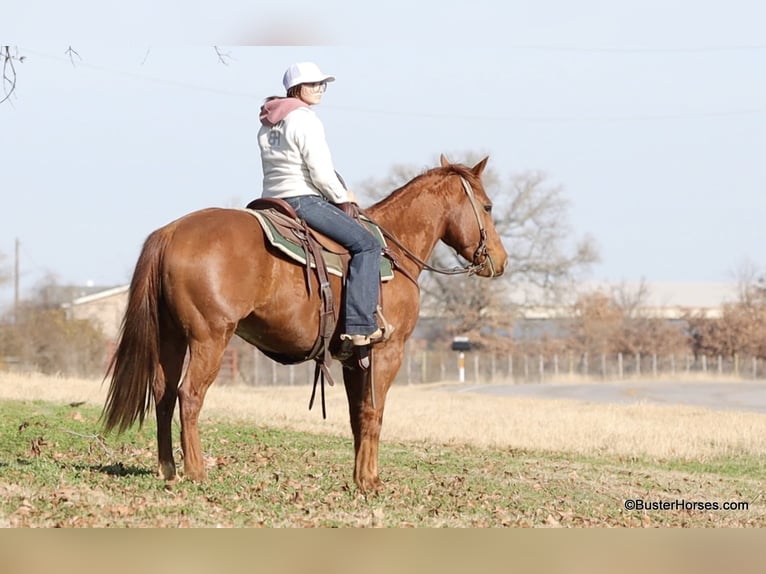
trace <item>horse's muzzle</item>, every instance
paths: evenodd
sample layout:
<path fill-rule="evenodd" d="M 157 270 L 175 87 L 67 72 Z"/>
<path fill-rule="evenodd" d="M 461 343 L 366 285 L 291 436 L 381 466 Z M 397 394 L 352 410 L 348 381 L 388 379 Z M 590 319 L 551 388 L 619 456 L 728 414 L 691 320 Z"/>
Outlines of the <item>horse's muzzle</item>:
<path fill-rule="evenodd" d="M 495 261 L 489 253 L 485 253 L 481 262 L 482 268 L 476 274 L 483 277 L 492 278 L 503 276 L 505 265 L 505 258 L 500 266 L 497 265 Z"/>

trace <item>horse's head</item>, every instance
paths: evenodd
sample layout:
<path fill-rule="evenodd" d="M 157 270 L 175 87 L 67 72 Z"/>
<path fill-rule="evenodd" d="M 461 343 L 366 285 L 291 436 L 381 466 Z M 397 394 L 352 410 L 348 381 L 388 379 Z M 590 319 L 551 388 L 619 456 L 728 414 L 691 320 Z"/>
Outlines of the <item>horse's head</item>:
<path fill-rule="evenodd" d="M 458 252 L 465 259 L 478 267 L 476 274 L 486 277 L 495 277 L 503 274 L 507 258 L 507 253 L 495 228 L 492 218 L 492 204 L 485 191 L 481 180 L 481 176 L 487 164 L 488 156 L 471 168 L 456 164 L 450 164 L 443 154 L 440 159 L 443 171 L 452 186 L 452 192 L 450 196 L 455 198 L 454 206 L 449 213 L 443 241 Z"/>

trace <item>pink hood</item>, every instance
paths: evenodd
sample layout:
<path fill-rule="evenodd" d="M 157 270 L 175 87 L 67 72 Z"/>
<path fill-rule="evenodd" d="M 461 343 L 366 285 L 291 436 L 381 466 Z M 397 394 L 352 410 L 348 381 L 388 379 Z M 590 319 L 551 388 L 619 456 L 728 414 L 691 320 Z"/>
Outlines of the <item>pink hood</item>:
<path fill-rule="evenodd" d="M 272 127 L 285 118 L 288 114 L 296 109 L 303 107 L 308 107 L 306 103 L 296 98 L 276 98 L 265 102 L 261 108 L 259 117 L 262 124 L 268 127 Z"/>

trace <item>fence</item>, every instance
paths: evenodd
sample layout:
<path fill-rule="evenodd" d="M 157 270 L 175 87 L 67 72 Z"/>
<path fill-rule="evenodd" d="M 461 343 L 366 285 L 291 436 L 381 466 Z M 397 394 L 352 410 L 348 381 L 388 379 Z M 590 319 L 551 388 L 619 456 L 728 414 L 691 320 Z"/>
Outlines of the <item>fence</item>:
<path fill-rule="evenodd" d="M 763 359 L 751 357 L 723 357 L 656 355 L 607 355 L 571 354 L 546 356 L 540 355 L 408 350 L 395 380 L 397 384 L 413 384 L 443 382 L 462 382 L 474 384 L 496 383 L 517 384 L 574 381 L 591 381 L 643 379 L 728 378 L 757 380 L 766 378 L 766 364 Z M 236 383 L 261 386 L 311 384 L 314 379 L 314 361 L 293 365 L 279 365 L 251 347 L 229 347 L 219 377 L 220 382 L 226 384 Z M 342 381 L 342 368 L 336 361 L 331 369 L 336 382 Z"/>

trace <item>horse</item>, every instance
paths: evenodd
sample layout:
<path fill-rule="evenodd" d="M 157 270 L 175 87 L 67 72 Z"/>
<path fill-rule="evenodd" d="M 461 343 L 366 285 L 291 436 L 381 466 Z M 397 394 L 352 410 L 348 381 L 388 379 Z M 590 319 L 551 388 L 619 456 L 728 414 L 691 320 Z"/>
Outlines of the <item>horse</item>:
<path fill-rule="evenodd" d="M 256 218 L 244 209 L 211 207 L 192 212 L 152 232 L 145 240 L 134 270 L 119 339 L 104 380 L 111 378 L 101 418 L 103 430 L 123 432 L 138 422 L 140 426 L 154 403 L 159 477 L 168 481 L 178 480 L 172 448 L 171 426 L 175 405 L 179 403 L 184 479 L 199 482 L 207 478 L 201 450 L 198 419 L 208 389 L 217 377 L 227 343 L 235 334 L 267 354 L 300 363 L 319 337 L 320 288 L 307 289 L 305 267 L 272 251 Z M 387 321 L 395 327 L 388 339 L 371 347 L 373 360 L 368 369 L 352 357 L 343 359 L 343 377 L 354 441 L 354 482 L 363 493 L 379 490 L 378 449 L 386 395 L 402 362 L 404 346 L 416 326 L 420 302 L 418 275 L 425 269 L 433 269 L 426 261 L 440 239 L 472 264 L 462 270 L 485 278 L 501 276 L 508 256 L 491 218 L 491 203 L 480 180 L 489 157 L 472 166 L 449 163 L 442 154 L 439 166 L 425 171 L 364 211 L 390 241 L 385 250 L 394 263 L 395 276 L 381 286 L 381 302 Z M 342 278 L 329 277 L 336 301 L 342 296 Z M 332 336 L 330 349 L 335 353 L 340 345 L 340 328 Z"/>

